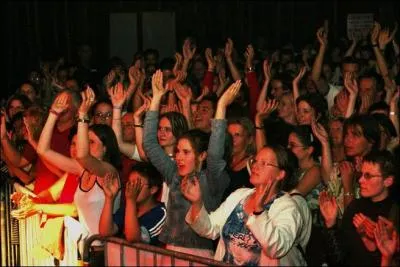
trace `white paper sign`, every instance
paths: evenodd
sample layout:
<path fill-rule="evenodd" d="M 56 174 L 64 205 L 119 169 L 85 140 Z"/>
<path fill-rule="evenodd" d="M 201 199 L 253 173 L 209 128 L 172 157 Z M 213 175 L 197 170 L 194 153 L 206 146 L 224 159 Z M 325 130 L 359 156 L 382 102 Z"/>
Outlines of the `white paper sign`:
<path fill-rule="evenodd" d="M 374 14 L 372 13 L 354 13 L 352 14 L 348 14 L 347 19 L 347 35 L 349 39 L 353 39 L 353 34 L 354 34 L 356 38 L 366 38 L 371 30 L 373 26 L 374 20 Z"/>

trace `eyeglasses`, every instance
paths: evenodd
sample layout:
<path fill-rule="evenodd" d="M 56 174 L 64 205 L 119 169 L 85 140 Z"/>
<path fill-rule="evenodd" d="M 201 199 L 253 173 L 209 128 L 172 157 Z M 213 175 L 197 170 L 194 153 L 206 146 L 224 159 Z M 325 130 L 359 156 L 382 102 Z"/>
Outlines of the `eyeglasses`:
<path fill-rule="evenodd" d="M 288 146 L 287 146 L 289 149 L 299 147 L 303 147 L 304 149 L 305 146 L 292 143 L 288 143 Z"/>
<path fill-rule="evenodd" d="M 261 168 L 263 168 L 267 166 L 275 167 L 276 168 L 280 169 L 280 167 L 278 165 L 266 162 L 261 160 L 259 161 L 254 158 L 251 158 L 249 161 L 250 166 L 252 167 L 258 164 Z"/>
<path fill-rule="evenodd" d="M 172 128 L 170 127 L 158 127 L 158 131 L 172 132 Z"/>
<path fill-rule="evenodd" d="M 95 117 L 102 119 L 106 119 L 111 118 L 112 114 L 112 112 L 108 112 L 104 113 L 100 112 L 96 112 L 98 113 L 95 113 Z"/>
<path fill-rule="evenodd" d="M 362 177 L 363 177 L 367 180 L 369 180 L 375 177 L 382 177 L 382 175 L 375 174 L 374 176 L 374 174 L 366 173 L 361 173 L 360 179 Z"/>

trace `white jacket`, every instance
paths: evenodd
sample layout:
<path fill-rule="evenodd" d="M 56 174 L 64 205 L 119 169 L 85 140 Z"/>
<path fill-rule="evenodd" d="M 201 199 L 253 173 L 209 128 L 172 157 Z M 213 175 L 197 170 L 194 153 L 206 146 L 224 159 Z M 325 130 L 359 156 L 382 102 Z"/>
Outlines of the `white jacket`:
<path fill-rule="evenodd" d="M 304 252 L 310 236 L 312 220 L 310 212 L 305 201 L 302 197 L 292 197 L 287 193 L 274 201 L 269 210 L 263 212 L 260 216 L 249 215 L 246 225 L 261 245 L 262 247 L 262 253 L 259 264 L 263 266 L 280 266 L 284 265 L 297 266 L 305 266 L 306 262 L 296 244 L 300 244 Z M 185 219 L 195 232 L 204 237 L 214 240 L 220 236 L 224 225 L 231 213 L 239 202 L 254 192 L 254 189 L 245 188 L 241 188 L 232 193 L 214 212 L 208 214 L 204 207 L 201 210 L 197 217 L 192 222 L 190 216 L 191 210 L 190 208 Z M 225 244 L 221 237 L 214 258 L 221 262 L 225 254 Z"/>

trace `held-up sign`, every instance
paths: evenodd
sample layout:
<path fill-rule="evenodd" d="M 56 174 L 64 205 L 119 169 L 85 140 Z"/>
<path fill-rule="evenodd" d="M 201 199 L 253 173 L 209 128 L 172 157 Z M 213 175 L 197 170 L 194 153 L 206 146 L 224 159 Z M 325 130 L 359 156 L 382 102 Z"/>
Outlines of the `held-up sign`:
<path fill-rule="evenodd" d="M 352 14 L 348 14 L 347 19 L 347 37 L 351 40 L 352 40 L 354 35 L 357 39 L 363 39 L 367 37 L 373 26 L 374 20 L 374 14 L 372 13 L 354 13 Z"/>

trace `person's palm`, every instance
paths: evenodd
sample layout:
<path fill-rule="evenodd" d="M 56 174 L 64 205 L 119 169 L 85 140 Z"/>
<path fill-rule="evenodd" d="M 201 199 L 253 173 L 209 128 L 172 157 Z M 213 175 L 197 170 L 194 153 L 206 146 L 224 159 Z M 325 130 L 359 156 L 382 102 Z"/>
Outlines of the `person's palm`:
<path fill-rule="evenodd" d="M 320 193 L 319 200 L 319 204 L 321 213 L 323 216 L 327 225 L 331 226 L 336 220 L 338 213 L 338 206 L 334 197 L 329 196 L 327 192 L 325 191 L 324 191 Z"/>

